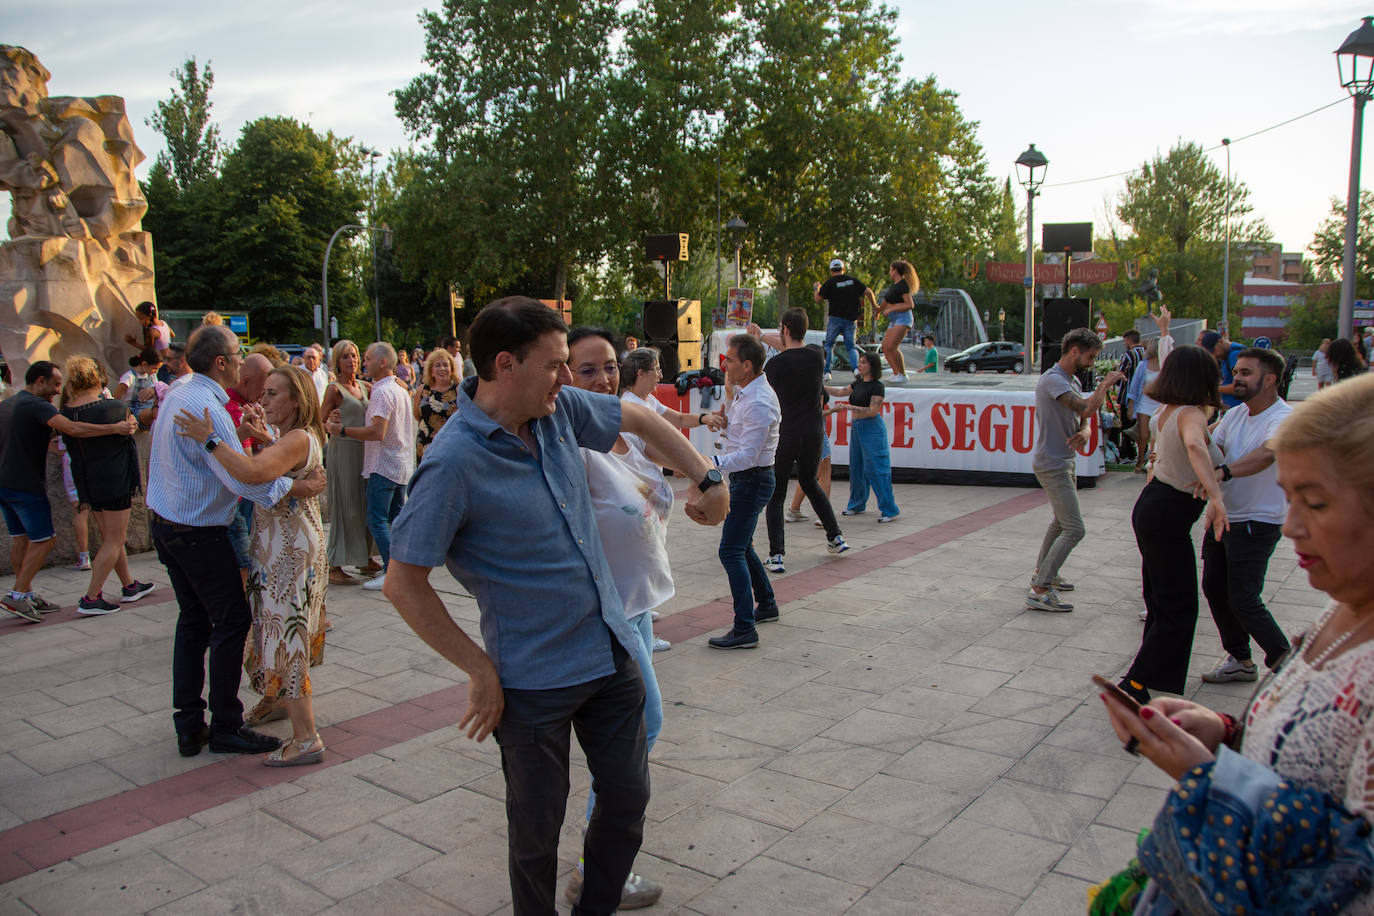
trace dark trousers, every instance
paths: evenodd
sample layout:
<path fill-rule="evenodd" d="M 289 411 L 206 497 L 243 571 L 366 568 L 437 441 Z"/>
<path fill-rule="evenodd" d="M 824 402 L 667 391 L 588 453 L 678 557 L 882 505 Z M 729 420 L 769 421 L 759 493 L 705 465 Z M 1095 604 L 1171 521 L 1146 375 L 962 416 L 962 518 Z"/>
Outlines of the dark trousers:
<path fill-rule="evenodd" d="M 173 686 L 174 725 L 178 734 L 195 734 L 203 725 L 207 704 L 202 695 L 205 689 L 208 662 L 210 729 L 217 733 L 233 733 L 243 726 L 243 707 L 238 697 L 245 642 L 252 619 L 235 554 L 226 527 L 198 527 L 174 526 L 154 517 L 151 527 L 152 539 L 160 561 L 166 568 L 179 606 L 173 649 Z"/>
<path fill-rule="evenodd" d="M 798 483 L 823 526 L 827 540 L 837 537 L 840 532 L 830 501 L 821 488 L 817 477 L 824 434 L 823 427 L 800 434 L 784 426 L 780 432 L 773 469 L 775 478 L 774 489 L 766 508 L 765 516 L 771 554 L 785 555 L 784 507 L 793 466 L 797 468 Z"/>
<path fill-rule="evenodd" d="M 1204 536 L 1201 554 L 1203 562 L 1202 588 L 1226 651 L 1236 659 L 1244 661 L 1251 658 L 1251 637 L 1263 649 L 1265 665 L 1272 669 L 1289 649 L 1289 641 L 1267 609 L 1261 597 L 1269 560 L 1281 535 L 1281 525 L 1254 521 L 1234 521 L 1219 543 L 1208 533 Z"/>
<path fill-rule="evenodd" d="M 1154 479 L 1142 491 L 1133 509 L 1132 523 L 1141 557 L 1143 596 L 1148 613 L 1141 646 L 1127 676 L 1148 688 L 1175 693 L 1183 693 L 1199 607 L 1195 555 L 1190 530 L 1203 511 L 1205 502 Z"/>
<path fill-rule="evenodd" d="M 645 689 L 636 662 L 617 644 L 613 643 L 617 673 L 579 685 L 549 690 L 504 690 L 505 707 L 496 733 L 506 785 L 509 844 L 509 871 L 516 916 L 550 916 L 554 915 L 559 839 L 569 792 L 570 729 L 575 729 L 590 771 L 596 800 L 584 837 L 584 883 L 574 914 L 613 914 L 619 906 L 622 889 L 641 844 L 649 792 L 644 716 Z"/>
<path fill-rule="evenodd" d="M 729 474 L 730 508 L 721 528 L 718 556 L 725 571 L 731 588 L 734 612 L 734 631 L 742 633 L 753 631 L 755 627 L 755 601 L 764 608 L 776 606 L 774 594 L 766 572 L 753 546 L 758 516 L 775 492 L 773 468 L 756 468 Z"/>

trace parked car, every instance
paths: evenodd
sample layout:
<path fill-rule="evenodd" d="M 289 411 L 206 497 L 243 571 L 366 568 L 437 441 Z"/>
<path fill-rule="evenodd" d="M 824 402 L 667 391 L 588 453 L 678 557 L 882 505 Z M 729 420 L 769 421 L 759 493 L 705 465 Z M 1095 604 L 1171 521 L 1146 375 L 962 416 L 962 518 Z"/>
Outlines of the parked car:
<path fill-rule="evenodd" d="M 951 372 L 966 371 L 972 373 L 987 370 L 995 370 L 1000 373 L 1010 371 L 1020 374 L 1025 370 L 1024 347 L 1022 343 L 1007 341 L 992 341 L 974 345 L 946 359 L 944 364 L 946 369 Z"/>

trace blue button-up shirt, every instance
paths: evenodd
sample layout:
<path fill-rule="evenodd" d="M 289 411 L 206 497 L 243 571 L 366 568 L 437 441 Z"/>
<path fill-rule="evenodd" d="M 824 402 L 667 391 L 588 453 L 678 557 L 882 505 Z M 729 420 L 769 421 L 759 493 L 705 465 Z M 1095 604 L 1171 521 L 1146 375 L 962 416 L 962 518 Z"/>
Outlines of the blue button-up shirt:
<path fill-rule="evenodd" d="M 563 387 L 553 414 L 530 423 L 540 454 L 534 456 L 520 438 L 505 430 L 471 401 L 477 381 L 474 377 L 460 387 L 456 410 L 430 445 L 410 482 L 409 499 L 391 527 L 391 558 L 428 568 L 442 564 L 478 601 L 482 639 L 505 688 L 550 689 L 580 684 L 615 672 L 611 634 L 630 652 L 633 638 L 599 538 L 579 445 L 604 453 L 613 446 L 620 426 L 620 402 L 614 397 Z"/>
<path fill-rule="evenodd" d="M 295 482 L 283 476 L 267 484 L 248 485 L 235 480 L 202 445 L 192 438 L 177 435 L 173 419 L 183 408 L 198 417 L 208 410 L 216 433 L 224 442 L 218 447 L 242 451 L 233 422 L 224 407 L 229 398 L 223 387 L 205 375 L 193 374 L 169 389 L 159 411 L 162 421 L 153 425 L 146 505 L 157 515 L 171 522 L 199 527 L 227 526 L 233 517 L 239 496 L 269 508 L 285 497 Z"/>

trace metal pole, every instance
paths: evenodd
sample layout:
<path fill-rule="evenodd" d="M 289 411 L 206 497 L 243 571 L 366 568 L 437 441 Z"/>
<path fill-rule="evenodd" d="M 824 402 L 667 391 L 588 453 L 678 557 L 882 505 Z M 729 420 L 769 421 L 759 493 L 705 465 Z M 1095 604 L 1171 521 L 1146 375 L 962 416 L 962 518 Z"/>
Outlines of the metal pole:
<path fill-rule="evenodd" d="M 1352 145 L 1341 293 L 1338 322 L 1338 336 L 1348 339 L 1353 331 L 1353 306 L 1355 295 L 1356 267 L 1356 244 L 1359 203 L 1360 169 L 1363 112 L 1368 96 L 1357 92 L 1354 96 L 1354 116 L 1352 134 Z"/>
<path fill-rule="evenodd" d="M 715 306 L 720 309 L 722 303 L 721 294 L 721 285 L 722 275 L 720 251 L 720 237 L 723 227 L 721 220 L 721 194 L 720 171 L 721 164 L 720 153 L 720 138 L 717 134 L 716 141 L 716 192 L 717 214 L 715 225 L 716 262 L 716 295 Z"/>
<path fill-rule="evenodd" d="M 376 239 L 375 235 L 370 233 L 370 240 L 372 251 L 373 284 L 374 288 L 374 315 L 376 330 L 375 340 L 382 341 L 380 322 L 379 289 L 377 279 L 377 266 Z M 370 183 L 369 220 L 368 229 L 373 230 L 375 207 L 375 162 L 379 154 L 372 150 L 370 162 Z"/>
<path fill-rule="evenodd" d="M 1226 149 L 1227 169 L 1225 211 L 1225 249 L 1224 264 L 1223 297 L 1221 323 L 1221 332 L 1229 338 L 1228 306 L 1229 302 L 1229 272 L 1231 229 L 1230 219 L 1232 190 L 1231 177 L 1231 161 L 1229 147 L 1231 141 L 1227 138 L 1223 138 L 1222 142 Z"/>
<path fill-rule="evenodd" d="M 354 224 L 345 224 L 337 229 L 331 236 L 326 248 L 322 272 L 322 306 L 323 326 L 322 331 L 326 354 L 330 349 L 330 318 L 328 300 L 328 264 L 333 245 L 337 239 L 344 231 L 352 229 L 368 231 L 370 227 Z M 376 339 L 380 340 L 380 330 Z"/>
<path fill-rule="evenodd" d="M 1033 202 L 1036 191 L 1028 186 L 1027 193 L 1026 256 L 1025 279 L 1026 293 L 1024 339 L 1024 348 L 1025 372 L 1029 374 L 1034 371 L 1034 310 L 1033 235 Z"/>

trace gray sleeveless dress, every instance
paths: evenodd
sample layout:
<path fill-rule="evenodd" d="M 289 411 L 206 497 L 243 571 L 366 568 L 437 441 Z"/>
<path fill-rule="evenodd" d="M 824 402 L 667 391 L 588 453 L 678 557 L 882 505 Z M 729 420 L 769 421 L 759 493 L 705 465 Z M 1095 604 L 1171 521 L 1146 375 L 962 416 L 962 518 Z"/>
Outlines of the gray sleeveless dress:
<path fill-rule="evenodd" d="M 327 488 L 331 518 L 327 550 L 329 567 L 366 566 L 377 549 L 366 527 L 365 479 L 361 476 L 364 444 L 360 441 L 330 435 L 326 454 Z M 334 384 L 342 398 L 340 411 L 344 427 L 360 427 L 366 425 L 367 399 L 355 397 L 341 386 Z"/>

